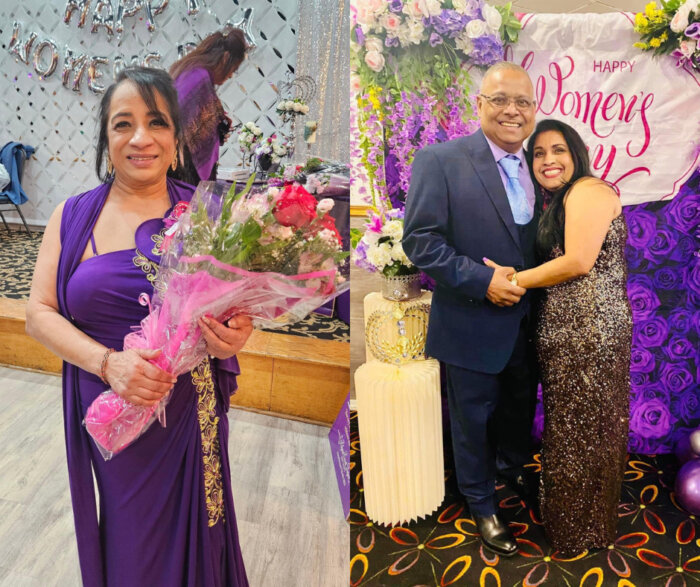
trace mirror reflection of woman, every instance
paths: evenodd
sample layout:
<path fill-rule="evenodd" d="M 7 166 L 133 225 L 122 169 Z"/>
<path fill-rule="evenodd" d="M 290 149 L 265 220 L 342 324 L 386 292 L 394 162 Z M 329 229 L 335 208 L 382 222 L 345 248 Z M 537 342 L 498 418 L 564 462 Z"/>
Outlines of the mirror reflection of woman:
<path fill-rule="evenodd" d="M 26 313 L 28 333 L 63 359 L 64 418 L 69 477 L 82 578 L 85 587 L 202 585 L 213 586 L 244 586 L 248 584 L 238 541 L 228 457 L 228 407 L 238 368 L 235 357 L 253 330 L 249 317 L 237 316 L 225 324 L 212 320 L 200 323 L 210 358 L 177 378 L 150 363 L 160 350 L 122 350 L 123 338 L 149 311 L 138 303 L 141 292 L 151 293 L 158 272 L 159 246 L 164 228 L 163 219 L 177 202 L 190 200 L 195 188 L 166 175 L 178 166 L 182 137 L 176 93 L 166 71 L 128 67 L 105 93 L 100 106 L 96 172 L 104 183 L 59 205 L 49 220 L 39 252 Z M 167 428 L 155 424 L 119 454 L 105 462 L 82 424 L 86 409 L 99 394 L 109 388 L 134 405 L 151 406 L 172 389 L 167 409 Z M 93 485 L 93 471 L 100 499 L 96 500 Z"/>
<path fill-rule="evenodd" d="M 565 556 L 575 556 L 588 549 L 606 547 L 616 541 L 617 511 L 626 459 L 629 415 L 629 367 L 632 331 L 631 312 L 626 292 L 627 270 L 624 252 L 627 230 L 619 198 L 610 186 L 591 174 L 586 146 L 574 129 L 557 120 L 542 120 L 529 139 L 527 151 L 533 178 L 551 197 L 538 226 L 537 246 L 542 265 L 512 274 L 512 282 L 524 288 L 544 288 L 538 318 L 536 343 L 542 383 L 545 419 L 542 443 L 542 472 L 540 492 L 540 508 L 547 538 L 552 547 Z"/>

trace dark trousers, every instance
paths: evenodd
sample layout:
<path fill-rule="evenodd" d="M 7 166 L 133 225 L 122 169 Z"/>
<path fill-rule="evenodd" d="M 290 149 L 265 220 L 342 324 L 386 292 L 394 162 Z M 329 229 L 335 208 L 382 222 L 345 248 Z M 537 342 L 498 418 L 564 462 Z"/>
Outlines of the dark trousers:
<path fill-rule="evenodd" d="M 522 466 L 529 460 L 532 446 L 531 428 L 534 411 L 536 391 L 536 380 L 533 364 L 534 350 L 528 340 L 525 322 L 523 319 L 512 355 L 503 371 L 497 374 L 482 373 L 446 364 L 447 389 L 455 467 L 459 488 L 469 504 L 472 515 L 488 516 L 497 512 L 495 497 L 495 486 L 496 476 L 515 477 L 522 471 Z"/>

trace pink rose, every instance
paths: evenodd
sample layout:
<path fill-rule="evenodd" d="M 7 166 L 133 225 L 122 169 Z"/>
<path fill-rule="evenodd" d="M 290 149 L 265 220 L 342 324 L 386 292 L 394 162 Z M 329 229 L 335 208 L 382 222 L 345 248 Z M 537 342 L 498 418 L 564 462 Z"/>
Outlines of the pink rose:
<path fill-rule="evenodd" d="M 370 69 L 378 73 L 383 69 L 385 64 L 385 60 L 384 56 L 380 53 L 376 51 L 368 51 L 365 55 L 364 61 Z"/>

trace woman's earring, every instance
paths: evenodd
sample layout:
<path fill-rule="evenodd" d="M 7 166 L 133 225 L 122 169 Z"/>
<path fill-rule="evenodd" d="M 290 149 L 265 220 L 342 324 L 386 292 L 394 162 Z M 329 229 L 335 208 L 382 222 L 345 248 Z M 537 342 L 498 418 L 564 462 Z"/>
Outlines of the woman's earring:
<path fill-rule="evenodd" d="M 111 159 L 108 154 L 107 159 L 107 174 L 111 176 L 112 175 L 114 174 L 114 168 Z"/>
<path fill-rule="evenodd" d="M 174 154 L 173 160 L 171 164 L 171 168 L 174 172 L 177 168 L 178 164 L 178 154 L 177 149 Z"/>

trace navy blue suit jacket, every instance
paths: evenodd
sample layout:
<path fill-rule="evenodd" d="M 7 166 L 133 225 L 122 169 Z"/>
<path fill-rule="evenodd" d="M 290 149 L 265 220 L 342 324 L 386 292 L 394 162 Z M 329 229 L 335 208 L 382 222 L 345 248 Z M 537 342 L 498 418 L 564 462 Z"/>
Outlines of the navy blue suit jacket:
<path fill-rule="evenodd" d="M 521 248 L 519 236 L 495 159 L 483 134 L 480 129 L 473 135 L 426 147 L 417 153 L 413 164 L 411 184 L 406 201 L 403 247 L 412 262 L 436 281 L 431 308 L 426 348 L 427 354 L 446 363 L 484 373 L 498 373 L 503 369 L 512 354 L 521 320 L 529 309 L 528 294 L 512 307 L 499 307 L 489 302 L 485 296 L 494 271 L 483 263 L 484 256 L 503 266 L 513 266 L 518 270 L 525 269 L 525 256 Z M 538 218 L 539 202 L 535 203 L 535 223 Z"/>

